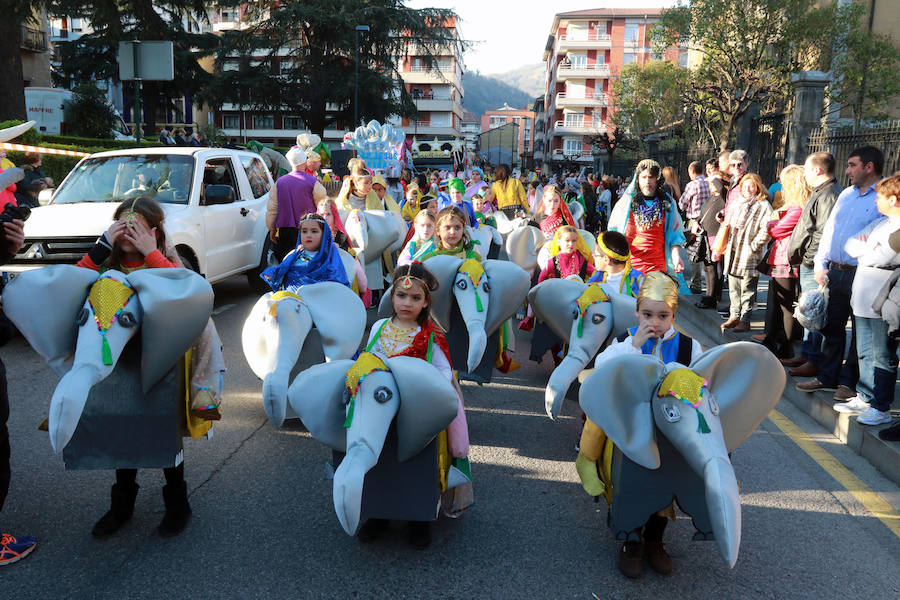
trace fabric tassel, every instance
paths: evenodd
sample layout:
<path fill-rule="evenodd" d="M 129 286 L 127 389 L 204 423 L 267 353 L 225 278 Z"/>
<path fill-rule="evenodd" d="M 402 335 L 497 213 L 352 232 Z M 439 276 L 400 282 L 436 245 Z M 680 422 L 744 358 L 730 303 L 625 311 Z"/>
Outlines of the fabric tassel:
<path fill-rule="evenodd" d="M 698 408 L 696 410 L 698 417 L 698 428 L 697 432 L 703 434 L 707 434 L 711 432 L 711 431 L 702 413 Z"/>
<path fill-rule="evenodd" d="M 348 407 L 347 414 L 345 421 L 343 424 L 343 428 L 348 428 L 351 426 L 354 414 L 354 409 L 355 397 L 351 397 Z"/>
<path fill-rule="evenodd" d="M 583 334 L 583 323 L 584 319 L 583 314 L 579 319 L 577 330 L 577 335 L 580 339 L 581 338 Z"/>
<path fill-rule="evenodd" d="M 475 291 L 476 306 L 476 310 L 479 312 L 484 312 L 483 306 L 479 295 L 477 291 Z"/>
<path fill-rule="evenodd" d="M 107 366 L 113 365 L 112 353 L 110 348 L 105 334 L 101 336 L 102 338 L 102 356 L 103 364 Z"/>

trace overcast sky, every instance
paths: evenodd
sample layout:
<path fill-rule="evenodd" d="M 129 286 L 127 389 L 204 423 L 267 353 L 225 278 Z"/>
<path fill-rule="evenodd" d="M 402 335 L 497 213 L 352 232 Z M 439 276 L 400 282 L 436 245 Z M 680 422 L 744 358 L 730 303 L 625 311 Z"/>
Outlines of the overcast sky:
<path fill-rule="evenodd" d="M 464 58 L 467 69 L 487 74 L 507 72 L 521 66 L 540 62 L 553 19 L 556 13 L 595 8 L 650 7 L 664 7 L 676 4 L 675 0 L 630 0 L 582 1 L 562 0 L 553 1 L 541 0 L 407 0 L 406 4 L 413 8 L 433 7 L 452 8 L 461 18 L 460 29 L 464 37 L 474 43 Z"/>

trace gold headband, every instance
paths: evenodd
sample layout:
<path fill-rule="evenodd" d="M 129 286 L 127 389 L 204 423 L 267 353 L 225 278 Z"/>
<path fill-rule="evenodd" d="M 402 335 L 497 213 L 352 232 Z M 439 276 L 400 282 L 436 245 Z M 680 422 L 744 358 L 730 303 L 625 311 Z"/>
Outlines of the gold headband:
<path fill-rule="evenodd" d="M 429 290 L 429 286 L 425 281 L 418 277 L 407 274 L 400 277 L 397 282 L 397 286 L 401 289 L 405 290 L 409 290 L 412 286 L 414 281 L 420 282 L 425 290 Z"/>
<path fill-rule="evenodd" d="M 597 238 L 597 244 L 601 251 L 611 258 L 624 262 L 628 261 L 631 255 L 623 255 L 613 251 L 606 246 L 602 239 L 602 235 Z"/>
<path fill-rule="evenodd" d="M 640 287 L 638 295 L 638 300 L 645 299 L 664 302 L 675 311 L 678 305 L 678 290 L 677 285 L 672 278 L 662 272 L 656 271 L 645 275 L 643 282 Z"/>

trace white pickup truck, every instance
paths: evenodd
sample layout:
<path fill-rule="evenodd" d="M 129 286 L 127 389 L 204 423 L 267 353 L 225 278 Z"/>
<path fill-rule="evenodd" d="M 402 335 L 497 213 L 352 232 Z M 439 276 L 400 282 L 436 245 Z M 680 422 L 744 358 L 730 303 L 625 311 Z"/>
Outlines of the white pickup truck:
<path fill-rule="evenodd" d="M 25 243 L 15 257 L 2 267 L 7 278 L 28 269 L 54 264 L 73 264 L 80 259 L 111 224 L 114 211 L 122 200 L 138 196 L 154 197 L 164 209 L 166 234 L 186 266 L 201 274 L 212 283 L 246 271 L 250 285 L 259 290 L 269 289 L 257 274 L 273 261 L 265 221 L 268 193 L 273 183 L 271 175 L 259 155 L 251 152 L 214 148 L 179 147 L 175 148 L 143 148 L 99 153 L 83 158 L 55 190 L 49 204 L 34 209 L 25 225 Z"/>

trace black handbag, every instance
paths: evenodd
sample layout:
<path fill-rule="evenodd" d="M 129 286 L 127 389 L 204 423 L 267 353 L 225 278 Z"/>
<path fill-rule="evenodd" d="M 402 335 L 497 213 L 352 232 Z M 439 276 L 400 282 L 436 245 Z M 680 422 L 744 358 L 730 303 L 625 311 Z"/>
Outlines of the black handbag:
<path fill-rule="evenodd" d="M 767 275 L 771 275 L 772 267 L 768 262 L 771 253 L 774 247 L 774 243 L 769 243 L 763 257 L 759 264 L 756 265 L 756 270 L 762 274 Z"/>

